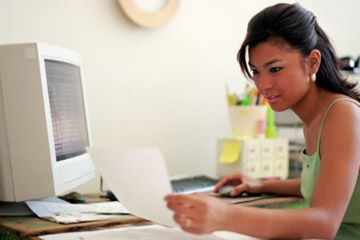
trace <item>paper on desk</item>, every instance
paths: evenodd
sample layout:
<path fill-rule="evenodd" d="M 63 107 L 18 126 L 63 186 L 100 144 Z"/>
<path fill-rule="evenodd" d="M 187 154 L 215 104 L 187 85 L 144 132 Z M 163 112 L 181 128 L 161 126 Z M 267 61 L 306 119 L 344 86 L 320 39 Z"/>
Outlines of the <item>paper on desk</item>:
<path fill-rule="evenodd" d="M 58 234 L 40 236 L 39 238 L 45 240 L 95 240 L 102 239 L 111 240 L 126 239 L 149 240 L 255 240 L 259 238 L 256 238 L 240 234 L 229 232 L 216 232 L 210 235 L 195 235 L 184 232 L 177 228 L 168 228 L 158 225 L 152 225 L 148 226 L 134 227 L 121 228 L 117 228 L 105 230 L 96 231 L 78 232 Z"/>
<path fill-rule="evenodd" d="M 172 212 L 166 207 L 166 203 L 164 197 L 172 192 L 169 178 L 164 160 L 160 150 L 155 148 L 134 149 L 110 150 L 91 148 L 88 150 L 97 169 L 100 173 L 109 187 L 122 204 L 134 215 L 150 220 L 154 222 L 168 226 L 177 226 L 172 217 Z"/>
<path fill-rule="evenodd" d="M 119 202 L 110 202 L 87 204 L 81 204 L 59 203 L 39 201 L 27 201 L 26 203 L 29 207 L 38 217 L 61 223 L 71 223 L 93 221 L 109 219 L 118 218 L 125 218 L 119 214 L 129 214 L 129 211 Z"/>

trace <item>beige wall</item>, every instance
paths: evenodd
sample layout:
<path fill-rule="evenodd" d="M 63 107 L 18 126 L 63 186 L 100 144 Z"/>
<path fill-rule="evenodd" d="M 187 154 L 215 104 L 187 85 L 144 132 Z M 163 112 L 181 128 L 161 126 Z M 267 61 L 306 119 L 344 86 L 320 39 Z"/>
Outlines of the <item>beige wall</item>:
<path fill-rule="evenodd" d="M 226 106 L 224 82 L 231 81 L 240 83 L 243 79 L 235 59 L 236 52 L 244 36 L 247 22 L 253 14 L 269 4 L 279 1 L 261 0 L 182 0 L 178 13 L 170 23 L 160 29 L 143 29 L 132 24 L 122 13 L 115 0 L 0 0 L 0 43 L 40 41 L 72 49 L 82 55 L 93 145 L 105 147 L 132 147 L 159 146 L 163 152 L 171 175 L 187 173 L 194 174 L 202 173 L 215 174 L 216 146 L 217 137 L 229 135 L 229 126 Z M 330 35 L 340 54 L 360 53 L 360 0 L 304 0 L 298 1 L 315 12 L 320 22 Z M 97 180 L 80 189 L 84 191 L 95 191 L 99 188 Z"/>

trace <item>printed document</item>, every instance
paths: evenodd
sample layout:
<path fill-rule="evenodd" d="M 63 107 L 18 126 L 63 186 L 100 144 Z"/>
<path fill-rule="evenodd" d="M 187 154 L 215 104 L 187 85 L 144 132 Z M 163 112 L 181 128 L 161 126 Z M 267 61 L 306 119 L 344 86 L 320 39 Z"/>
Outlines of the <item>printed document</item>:
<path fill-rule="evenodd" d="M 103 149 L 91 148 L 88 150 L 96 168 L 100 173 L 111 190 L 122 204 L 133 214 L 142 218 L 147 219 L 160 224 L 168 226 L 177 226 L 172 216 L 173 214 L 167 207 L 164 198 L 166 195 L 172 193 L 172 190 L 164 159 L 159 149 L 155 148 L 135 149 L 108 150 Z"/>

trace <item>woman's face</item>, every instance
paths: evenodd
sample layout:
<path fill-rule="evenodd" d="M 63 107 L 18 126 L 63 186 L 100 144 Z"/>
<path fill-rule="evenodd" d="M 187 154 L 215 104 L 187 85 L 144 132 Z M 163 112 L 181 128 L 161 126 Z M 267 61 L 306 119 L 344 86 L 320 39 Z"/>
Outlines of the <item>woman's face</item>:
<path fill-rule="evenodd" d="M 293 107 L 305 96 L 309 89 L 310 85 L 309 73 L 304 59 L 299 51 L 293 49 L 284 41 L 277 39 L 273 39 L 260 43 L 249 50 L 249 63 L 255 84 L 259 91 L 266 99 L 271 106 L 276 111 L 282 111 Z"/>

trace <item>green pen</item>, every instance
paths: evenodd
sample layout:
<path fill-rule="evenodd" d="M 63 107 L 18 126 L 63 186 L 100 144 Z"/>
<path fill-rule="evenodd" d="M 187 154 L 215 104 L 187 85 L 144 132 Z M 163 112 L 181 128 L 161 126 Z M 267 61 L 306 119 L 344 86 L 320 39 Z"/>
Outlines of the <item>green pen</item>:
<path fill-rule="evenodd" d="M 250 103 L 250 99 L 247 95 L 243 100 L 241 105 L 244 106 L 248 106 Z"/>

